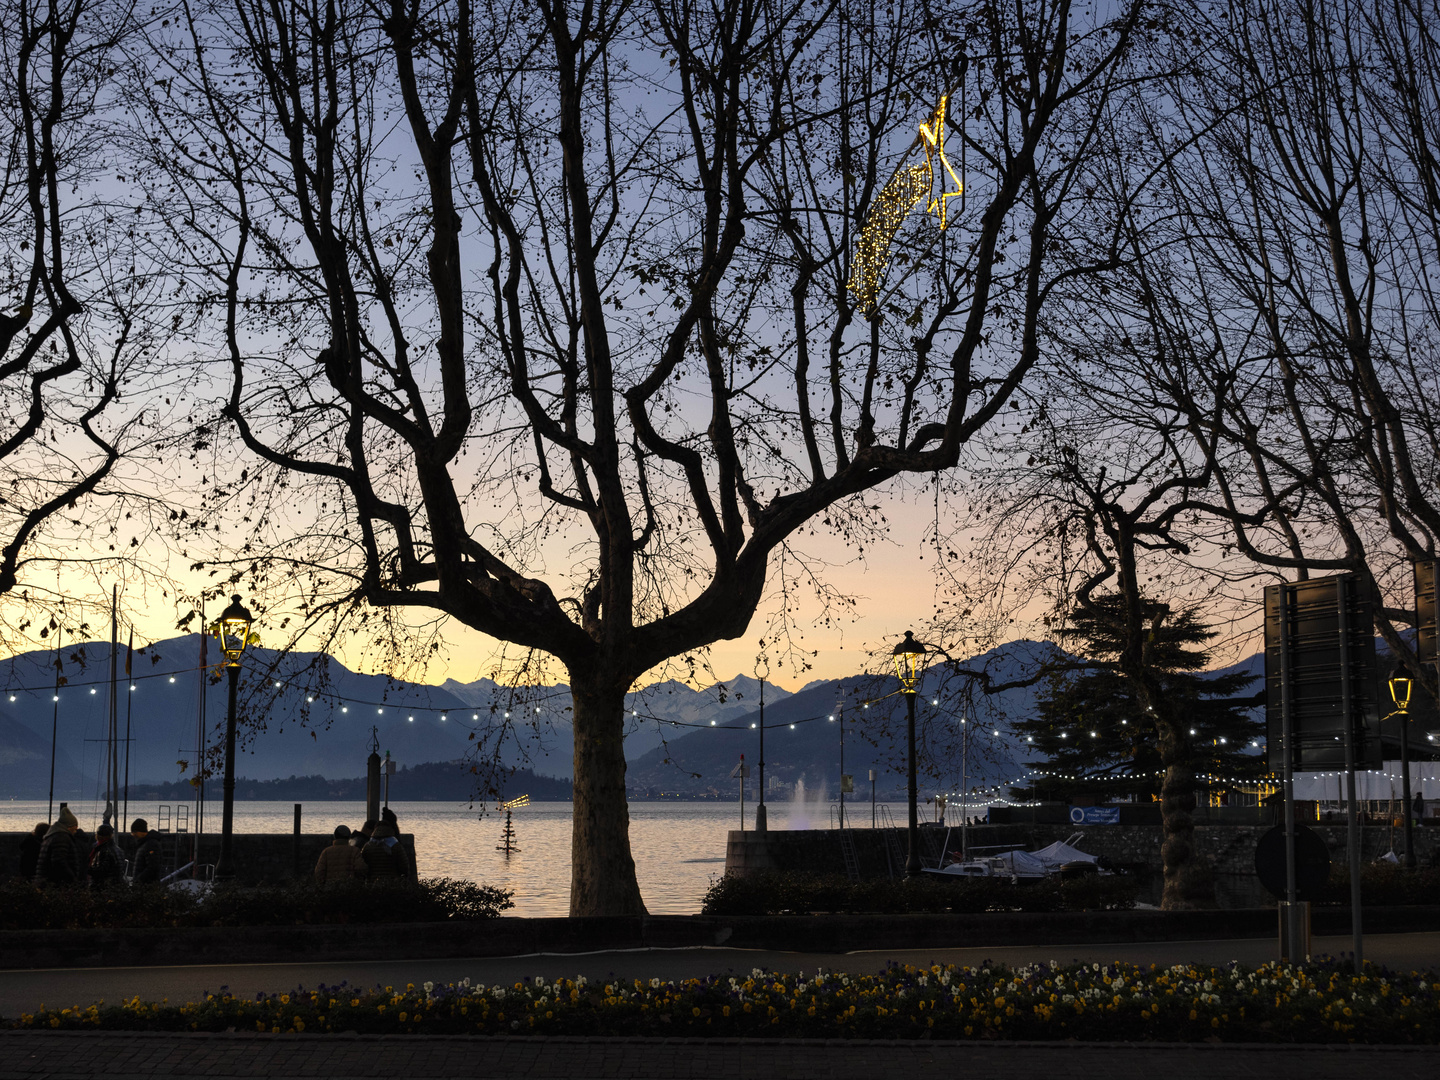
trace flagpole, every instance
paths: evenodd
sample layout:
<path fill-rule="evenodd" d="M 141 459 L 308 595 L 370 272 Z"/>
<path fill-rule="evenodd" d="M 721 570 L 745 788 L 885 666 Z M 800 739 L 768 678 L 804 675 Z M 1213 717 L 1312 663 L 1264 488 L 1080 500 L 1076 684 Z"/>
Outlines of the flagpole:
<path fill-rule="evenodd" d="M 58 708 L 60 680 L 63 662 L 61 656 L 61 636 L 64 628 L 57 626 L 56 635 L 55 677 L 52 718 L 52 748 L 50 764 L 49 793 L 49 802 L 47 812 L 47 820 L 53 823 L 54 786 L 58 731 Z"/>
<path fill-rule="evenodd" d="M 123 802 L 124 807 L 121 818 L 122 832 L 129 827 L 124 824 L 130 820 L 128 812 L 128 783 L 130 759 L 131 731 L 131 724 L 133 705 L 133 694 L 129 688 L 132 671 L 133 639 L 133 625 L 128 632 L 125 672 L 127 679 L 127 709 Z"/>
<path fill-rule="evenodd" d="M 110 661 L 110 685 L 107 742 L 108 755 L 106 782 L 107 793 L 103 819 L 106 824 L 113 824 L 112 819 L 118 814 L 119 790 L 118 737 L 118 703 L 116 695 L 118 668 L 118 585 L 112 585 L 112 627 Z"/>

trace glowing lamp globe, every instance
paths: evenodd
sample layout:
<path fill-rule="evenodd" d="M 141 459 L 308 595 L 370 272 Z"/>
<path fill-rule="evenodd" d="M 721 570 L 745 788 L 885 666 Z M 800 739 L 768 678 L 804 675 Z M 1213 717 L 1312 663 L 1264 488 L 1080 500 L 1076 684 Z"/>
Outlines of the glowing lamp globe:
<path fill-rule="evenodd" d="M 892 649 L 897 676 L 903 692 L 915 695 L 920 674 L 921 662 L 925 654 L 925 647 L 914 639 L 912 631 L 906 631 L 904 640 Z"/>
<path fill-rule="evenodd" d="M 1403 661 L 1395 669 L 1388 681 L 1389 692 L 1398 712 L 1407 712 L 1411 697 L 1413 685 L 1412 676 Z"/>
<path fill-rule="evenodd" d="M 252 639 L 251 632 L 253 617 L 248 609 L 242 605 L 240 594 L 234 594 L 231 603 L 220 616 L 214 627 L 214 633 L 230 667 L 235 667 L 239 665 L 241 655 Z"/>

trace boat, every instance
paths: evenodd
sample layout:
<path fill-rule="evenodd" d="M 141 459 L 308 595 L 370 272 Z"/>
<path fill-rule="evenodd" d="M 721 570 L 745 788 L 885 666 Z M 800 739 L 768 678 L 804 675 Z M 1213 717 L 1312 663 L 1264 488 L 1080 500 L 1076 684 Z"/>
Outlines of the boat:
<path fill-rule="evenodd" d="M 1014 883 L 1031 883 L 1050 877 L 1068 878 L 1106 872 L 1100 866 L 1098 857 L 1084 852 L 1073 846 L 1083 834 L 1075 833 L 1066 841 L 1057 841 L 1034 852 L 1000 846 L 969 849 L 975 852 L 987 851 L 991 853 L 968 858 L 959 857 L 938 867 L 924 868 L 924 872 L 941 877 L 975 879 L 981 878 L 1004 879 Z M 945 849 L 949 851 L 948 834 Z"/>

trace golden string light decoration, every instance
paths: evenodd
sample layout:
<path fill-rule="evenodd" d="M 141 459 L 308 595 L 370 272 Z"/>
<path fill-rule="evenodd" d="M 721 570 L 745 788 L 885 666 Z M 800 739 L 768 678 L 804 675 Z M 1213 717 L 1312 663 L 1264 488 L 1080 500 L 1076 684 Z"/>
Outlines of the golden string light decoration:
<path fill-rule="evenodd" d="M 855 293 L 861 311 L 869 319 L 877 312 L 881 279 L 889 261 L 890 250 L 895 236 L 912 209 L 927 198 L 926 213 L 938 213 L 940 231 L 948 227 L 948 201 L 964 194 L 964 183 L 946 156 L 944 144 L 949 95 L 942 95 L 928 121 L 919 123 L 918 144 L 925 150 L 924 164 L 901 164 L 879 194 L 858 237 L 851 278 L 846 287 Z M 940 192 L 933 197 L 937 158 L 944 170 Z M 945 175 L 955 188 L 947 190 Z"/>

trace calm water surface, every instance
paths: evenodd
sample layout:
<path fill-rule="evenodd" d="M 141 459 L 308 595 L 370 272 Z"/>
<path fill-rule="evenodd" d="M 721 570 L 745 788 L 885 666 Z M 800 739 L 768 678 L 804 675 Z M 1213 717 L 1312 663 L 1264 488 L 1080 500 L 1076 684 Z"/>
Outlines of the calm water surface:
<path fill-rule="evenodd" d="M 513 889 L 515 907 L 507 914 L 523 916 L 561 916 L 569 914 L 571 803 L 533 803 L 514 812 L 515 841 L 520 850 L 507 856 L 497 850 L 505 818 L 492 811 L 480 820 L 470 807 L 425 802 L 392 802 L 403 832 L 414 832 L 421 875 L 456 877 Z M 698 912 L 704 892 L 723 872 L 727 832 L 740 824 L 736 804 L 693 802 L 631 802 L 630 839 L 642 895 L 651 914 L 686 914 Z M 235 831 L 289 833 L 293 830 L 293 802 L 236 802 Z M 341 823 L 356 829 L 364 820 L 364 804 L 319 801 L 303 804 L 302 830 L 308 834 L 328 832 Z M 808 804 L 771 804 L 770 827 L 828 827 L 829 806 Z M 46 817 L 46 801 L 0 801 L 0 831 L 25 831 Z M 70 803 L 86 832 L 93 832 L 103 809 L 99 803 Z M 160 816 L 155 805 L 131 801 L 130 816 L 145 816 L 154 829 Z M 206 834 L 219 833 L 219 803 L 207 805 Z M 747 827 L 753 826 L 753 806 L 747 803 Z M 863 824 L 870 824 L 867 804 Z"/>

